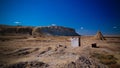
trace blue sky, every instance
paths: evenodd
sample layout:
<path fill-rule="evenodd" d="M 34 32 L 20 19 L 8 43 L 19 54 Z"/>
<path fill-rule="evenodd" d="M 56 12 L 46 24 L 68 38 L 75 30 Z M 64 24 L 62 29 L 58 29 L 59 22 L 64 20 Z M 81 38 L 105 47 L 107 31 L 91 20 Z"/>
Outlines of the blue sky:
<path fill-rule="evenodd" d="M 59 25 L 57 26 L 62 26 L 74 28 L 79 34 L 84 35 L 94 35 L 99 30 L 104 34 L 111 35 L 115 34 L 120 35 L 120 1 L 118 0 L 0 0 L 0 24 L 16 25 L 16 23 L 21 24 L 19 25 L 32 26 L 48 26 L 54 24 Z"/>

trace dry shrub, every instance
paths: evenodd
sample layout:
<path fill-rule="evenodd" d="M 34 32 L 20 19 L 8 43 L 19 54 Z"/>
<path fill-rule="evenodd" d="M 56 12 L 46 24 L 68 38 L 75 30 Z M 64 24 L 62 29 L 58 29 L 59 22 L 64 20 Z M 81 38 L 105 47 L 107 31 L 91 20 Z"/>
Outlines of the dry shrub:
<path fill-rule="evenodd" d="M 100 62 L 106 65 L 116 64 L 117 63 L 116 60 L 112 60 L 111 58 L 111 60 L 107 59 L 101 59 Z"/>
<path fill-rule="evenodd" d="M 29 62 L 21 62 L 10 65 L 2 67 L 4 68 L 47 68 L 49 65 L 43 62 L 36 61 L 33 61 Z"/>
<path fill-rule="evenodd" d="M 109 68 L 120 68 L 120 65 L 118 64 L 113 64 L 109 65 Z"/>
<path fill-rule="evenodd" d="M 116 64 L 118 62 L 116 60 L 118 59 L 116 58 L 112 55 L 108 55 L 96 53 L 95 52 L 92 56 L 99 59 L 101 63 L 107 65 Z"/>

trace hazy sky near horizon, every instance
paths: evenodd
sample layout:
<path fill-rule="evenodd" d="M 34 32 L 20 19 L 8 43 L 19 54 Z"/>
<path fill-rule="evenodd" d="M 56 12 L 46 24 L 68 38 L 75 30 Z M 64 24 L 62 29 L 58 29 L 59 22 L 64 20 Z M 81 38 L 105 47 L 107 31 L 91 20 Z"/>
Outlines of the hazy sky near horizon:
<path fill-rule="evenodd" d="M 96 34 L 96 33 L 99 29 L 103 34 L 107 34 L 111 35 L 115 34 L 120 35 L 120 0 L 0 0 L 0 24 L 14 25 L 18 24 L 28 26 L 44 26 L 55 25 L 69 27 L 74 28 L 79 34 L 84 35 L 92 35 Z"/>

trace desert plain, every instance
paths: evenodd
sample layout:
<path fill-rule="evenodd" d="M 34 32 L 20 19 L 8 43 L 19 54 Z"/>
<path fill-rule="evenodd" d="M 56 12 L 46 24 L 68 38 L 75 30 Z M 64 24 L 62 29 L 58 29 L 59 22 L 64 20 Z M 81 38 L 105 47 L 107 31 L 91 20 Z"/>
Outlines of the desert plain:
<path fill-rule="evenodd" d="M 25 36 L 0 36 L 0 68 L 120 68 L 120 36 L 104 36 L 105 40 L 98 40 L 94 39 L 94 36 L 45 36 L 41 37 Z M 74 37 L 80 38 L 79 42 L 80 44 L 80 46 L 76 47 L 71 46 L 71 38 Z M 96 43 L 96 47 L 92 47 L 93 42 L 94 43 Z"/>

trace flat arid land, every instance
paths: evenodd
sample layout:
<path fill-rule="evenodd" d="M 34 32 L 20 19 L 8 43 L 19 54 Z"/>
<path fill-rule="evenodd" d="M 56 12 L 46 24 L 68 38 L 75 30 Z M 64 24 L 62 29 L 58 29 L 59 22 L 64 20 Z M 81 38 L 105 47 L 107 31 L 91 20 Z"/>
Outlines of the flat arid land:
<path fill-rule="evenodd" d="M 0 36 L 0 68 L 120 68 L 120 36 L 105 36 L 105 40 L 97 40 L 93 39 L 93 36 L 45 36 L 41 37 L 25 36 Z M 71 44 L 71 38 L 72 38 L 75 37 L 80 38 L 79 42 L 81 46 L 77 47 L 72 47 Z M 95 47 L 90 44 L 96 43 L 96 45 Z"/>

